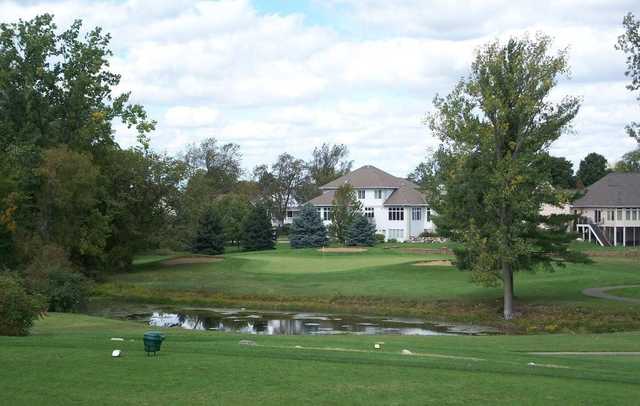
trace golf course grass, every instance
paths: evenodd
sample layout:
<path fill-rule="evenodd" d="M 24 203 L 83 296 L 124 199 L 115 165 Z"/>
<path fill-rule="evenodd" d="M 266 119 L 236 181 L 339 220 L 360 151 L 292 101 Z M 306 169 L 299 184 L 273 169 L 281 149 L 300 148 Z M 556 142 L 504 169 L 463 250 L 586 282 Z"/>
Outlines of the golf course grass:
<path fill-rule="evenodd" d="M 37 322 L 30 337 L 0 337 L 0 403 L 8 405 L 116 404 L 123 405 L 241 405 L 345 404 L 356 405 L 456 404 L 579 405 L 587 404 L 634 405 L 640 396 L 640 355 L 533 355 L 528 353 L 548 351 L 593 352 L 640 352 L 640 333 L 626 333 L 591 335 L 560 335 L 459 337 L 453 336 L 414 337 L 384 336 L 255 336 L 168 329 L 161 330 L 167 337 L 158 356 L 148 358 L 143 351 L 142 334 L 147 328 L 142 324 L 71 314 L 51 314 Z M 111 351 L 117 348 L 123 351 L 122 358 L 111 358 Z M 253 340 L 256 345 L 239 345 L 240 340 Z M 381 350 L 374 350 L 373 343 L 384 342 Z M 113 336 L 125 341 L 110 341 Z M 402 355 L 405 348 L 413 354 Z"/>
<path fill-rule="evenodd" d="M 516 310 L 520 315 L 516 321 L 506 324 L 500 319 L 501 287 L 482 287 L 471 282 L 471 274 L 446 265 L 413 266 L 424 261 L 452 259 L 451 254 L 433 253 L 430 245 L 404 244 L 372 247 L 365 252 L 341 253 L 328 253 L 310 249 L 293 250 L 284 244 L 278 244 L 278 250 L 258 252 L 236 252 L 225 255 L 222 261 L 166 266 L 164 257 L 145 257 L 139 261 L 132 272 L 110 276 L 105 282 L 98 285 L 98 296 L 111 301 L 222 306 L 237 306 L 259 309 L 280 309 L 361 313 L 388 315 L 409 315 L 441 320 L 487 323 L 504 328 L 506 332 L 527 333 L 539 331 L 552 332 L 602 332 L 640 329 L 640 305 L 607 301 L 582 295 L 582 290 L 591 287 L 638 284 L 640 280 L 640 262 L 634 257 L 594 257 L 593 264 L 569 264 L 556 272 L 518 273 L 515 278 Z"/>

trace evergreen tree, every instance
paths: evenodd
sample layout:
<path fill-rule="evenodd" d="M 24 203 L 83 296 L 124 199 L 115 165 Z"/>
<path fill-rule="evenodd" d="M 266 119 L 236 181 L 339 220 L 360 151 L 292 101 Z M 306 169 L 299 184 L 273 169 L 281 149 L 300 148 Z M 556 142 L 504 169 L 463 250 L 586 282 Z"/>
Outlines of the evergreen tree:
<path fill-rule="evenodd" d="M 268 211 L 261 205 L 255 205 L 249 212 L 243 223 L 243 230 L 241 242 L 242 247 L 246 250 L 262 250 L 273 249 L 275 244 L 273 237 L 273 229 Z"/>
<path fill-rule="evenodd" d="M 210 208 L 201 216 L 195 238 L 192 243 L 192 251 L 199 254 L 216 255 L 224 252 L 224 235 L 222 222 L 218 214 L 213 208 Z"/>
<path fill-rule="evenodd" d="M 294 218 L 289 234 L 290 244 L 294 248 L 320 247 L 326 245 L 328 241 L 327 235 L 327 231 L 321 219 L 313 205 L 308 204 L 303 207 L 299 217 Z"/>
<path fill-rule="evenodd" d="M 359 214 L 354 217 L 352 222 L 347 231 L 347 235 L 346 244 L 352 246 L 373 246 L 375 243 L 375 237 L 376 229 L 375 225 L 368 220 L 363 214 Z"/>

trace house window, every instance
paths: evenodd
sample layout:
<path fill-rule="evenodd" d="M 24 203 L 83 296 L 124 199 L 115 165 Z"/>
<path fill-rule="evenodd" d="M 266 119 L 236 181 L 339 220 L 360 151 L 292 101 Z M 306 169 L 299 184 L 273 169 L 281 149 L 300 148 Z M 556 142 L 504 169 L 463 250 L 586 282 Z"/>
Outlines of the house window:
<path fill-rule="evenodd" d="M 622 209 L 617 209 L 617 220 L 622 220 L 622 211 L 623 213 Z"/>
<path fill-rule="evenodd" d="M 322 218 L 324 221 L 328 221 L 331 220 L 331 210 L 333 210 L 329 207 L 325 207 L 323 211 L 323 215 Z"/>
<path fill-rule="evenodd" d="M 431 221 L 431 209 L 429 208 L 427 208 L 426 213 L 426 221 L 429 222 Z"/>
<path fill-rule="evenodd" d="M 413 209 L 412 207 L 412 220 L 414 221 L 418 221 L 422 220 L 422 208 L 418 207 L 414 207 Z"/>
<path fill-rule="evenodd" d="M 380 189 L 376 189 L 374 195 L 375 195 L 375 199 L 382 199 L 382 190 Z"/>
<path fill-rule="evenodd" d="M 372 207 L 365 207 L 364 212 L 365 217 L 373 219 L 374 217 L 374 208 Z"/>
<path fill-rule="evenodd" d="M 323 208 L 316 208 L 316 210 L 320 218 L 323 218 L 322 209 Z"/>
<path fill-rule="evenodd" d="M 632 214 L 632 220 L 637 220 L 638 218 L 638 209 L 633 209 Z"/>
<path fill-rule="evenodd" d="M 628 207 L 625 211 L 625 220 L 631 220 L 631 209 L 629 208 Z"/>
<path fill-rule="evenodd" d="M 611 220 L 609 221 L 615 220 L 615 212 L 612 210 L 608 210 L 607 213 L 607 220 Z"/>
<path fill-rule="evenodd" d="M 404 238 L 404 229 L 389 229 L 388 232 L 388 238 L 391 239 L 400 239 Z"/>
<path fill-rule="evenodd" d="M 388 210 L 388 219 L 394 221 L 400 221 L 404 220 L 404 208 L 400 207 L 390 207 Z"/>
<path fill-rule="evenodd" d="M 366 190 L 357 190 L 358 199 L 365 199 L 366 194 L 365 191 Z"/>
<path fill-rule="evenodd" d="M 287 216 L 288 218 L 292 218 L 293 216 L 293 211 L 289 211 L 291 210 L 287 211 Z"/>

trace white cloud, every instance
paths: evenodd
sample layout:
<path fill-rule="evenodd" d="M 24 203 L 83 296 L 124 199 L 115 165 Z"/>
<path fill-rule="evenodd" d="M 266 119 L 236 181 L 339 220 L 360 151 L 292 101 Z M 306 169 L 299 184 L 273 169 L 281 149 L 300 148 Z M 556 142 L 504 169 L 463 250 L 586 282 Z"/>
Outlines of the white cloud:
<path fill-rule="evenodd" d="M 179 106 L 169 108 L 166 112 L 162 124 L 170 127 L 195 128 L 211 126 L 215 124 L 219 115 L 219 111 L 217 109 L 209 107 L 198 107 Z"/>
<path fill-rule="evenodd" d="M 132 91 L 132 98 L 152 110 L 159 124 L 151 142 L 155 148 L 173 153 L 182 152 L 187 144 L 212 136 L 241 144 L 246 169 L 272 160 L 285 151 L 306 159 L 315 145 L 325 142 L 346 143 L 356 164 L 374 164 L 403 176 L 421 160 L 426 149 L 437 144 L 421 121 L 436 93 L 448 93 L 459 78 L 467 73 L 476 48 L 489 40 L 540 30 L 554 36 L 558 49 L 569 45 L 572 81 L 563 80 L 555 93 L 583 96 L 583 106 L 574 126 L 575 134 L 564 136 L 551 147 L 553 152 L 577 161 L 590 152 L 599 151 L 612 161 L 634 146 L 622 131 L 626 123 L 639 116 L 640 108 L 625 87 L 624 58 L 614 47 L 624 13 L 638 7 L 635 1 L 560 0 L 542 6 L 538 0 L 508 1 L 333 0 L 317 1 L 298 13 L 260 13 L 249 0 L 190 1 L 150 0 L 40 0 L 27 3 L 0 1 L 0 14 L 5 22 L 45 12 L 55 13 L 59 27 L 66 27 L 76 18 L 83 18 L 87 27 L 98 25 L 113 36 L 112 69 L 123 75 L 119 91 Z M 118 139 L 125 145 L 135 144 L 135 134 L 118 126 Z M 321 25 L 314 18 L 314 6 L 329 16 Z"/>

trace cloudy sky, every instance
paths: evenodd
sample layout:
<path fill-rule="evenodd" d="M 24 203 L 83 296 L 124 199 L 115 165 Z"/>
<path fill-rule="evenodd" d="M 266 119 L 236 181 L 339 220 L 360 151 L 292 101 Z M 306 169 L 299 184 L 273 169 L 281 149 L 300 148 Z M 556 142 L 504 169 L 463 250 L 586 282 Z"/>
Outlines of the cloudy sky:
<path fill-rule="evenodd" d="M 613 162 L 636 145 L 624 133 L 624 124 L 640 116 L 640 107 L 626 87 L 624 56 L 613 47 L 622 30 L 621 19 L 630 10 L 640 15 L 638 0 L 558 0 L 553 2 L 496 0 L 470 1 L 384 0 L 253 0 L 188 1 L 150 0 L 95 1 L 83 0 L 15 1 L 0 0 L 0 21 L 26 19 L 43 12 L 53 13 L 60 28 L 81 17 L 87 26 L 100 26 L 113 35 L 113 70 L 123 75 L 120 91 L 131 90 L 134 101 L 144 104 L 159 125 L 151 140 L 155 149 L 173 154 L 181 153 L 187 144 L 209 137 L 240 144 L 245 169 L 271 162 L 284 151 L 307 160 L 314 146 L 326 142 L 347 144 L 356 165 L 372 164 L 400 176 L 406 175 L 438 143 L 422 123 L 436 93 L 447 94 L 457 80 L 467 73 L 476 47 L 493 39 L 541 31 L 554 36 L 557 48 L 569 47 L 572 76 L 562 81 L 556 93 L 581 96 L 584 100 L 572 134 L 565 135 L 552 146 L 552 154 L 569 157 L 576 165 L 588 152 L 597 151 Z M 136 139 L 123 128 L 118 128 L 117 139 L 124 145 L 131 145 Z"/>

